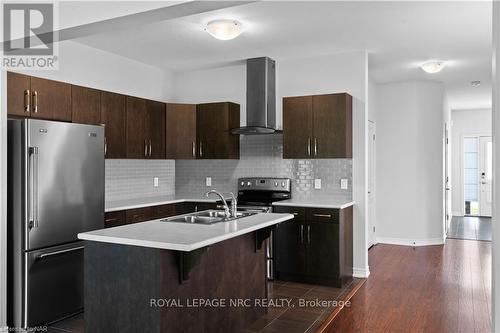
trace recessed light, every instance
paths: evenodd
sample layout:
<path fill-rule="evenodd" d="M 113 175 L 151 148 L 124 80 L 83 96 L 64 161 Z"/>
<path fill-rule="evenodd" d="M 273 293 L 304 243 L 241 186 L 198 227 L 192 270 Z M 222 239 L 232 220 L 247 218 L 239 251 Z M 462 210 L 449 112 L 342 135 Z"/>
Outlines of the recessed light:
<path fill-rule="evenodd" d="M 445 65 L 443 61 L 430 61 L 421 65 L 421 69 L 427 73 L 433 74 L 436 73 L 440 72 L 444 67 Z"/>
<path fill-rule="evenodd" d="M 471 81 L 471 86 L 474 87 L 479 87 L 481 85 L 481 81 L 477 80 L 473 81 Z"/>
<path fill-rule="evenodd" d="M 241 23 L 235 20 L 223 19 L 225 20 L 215 20 L 208 23 L 205 29 L 210 35 L 217 39 L 222 40 L 230 40 L 235 38 L 239 36 L 242 31 L 242 27 Z"/>

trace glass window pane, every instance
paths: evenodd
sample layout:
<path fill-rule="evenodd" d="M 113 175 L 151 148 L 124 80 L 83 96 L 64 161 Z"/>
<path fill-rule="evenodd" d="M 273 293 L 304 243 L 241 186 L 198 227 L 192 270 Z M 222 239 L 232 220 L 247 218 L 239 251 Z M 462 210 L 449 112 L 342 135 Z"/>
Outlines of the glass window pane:
<path fill-rule="evenodd" d="M 464 193 L 465 201 L 477 201 L 478 199 L 478 186 L 476 185 L 464 185 Z"/>
<path fill-rule="evenodd" d="M 477 169 L 464 169 L 464 184 L 469 184 L 473 185 L 474 184 L 478 184 L 478 174 Z"/>
<path fill-rule="evenodd" d="M 465 153 L 464 156 L 464 168 L 468 169 L 473 168 L 473 169 L 477 169 L 478 167 L 477 163 L 478 155 L 477 153 Z"/>
<path fill-rule="evenodd" d="M 478 150 L 478 139 L 476 138 L 464 138 L 464 152 L 477 152 Z"/>

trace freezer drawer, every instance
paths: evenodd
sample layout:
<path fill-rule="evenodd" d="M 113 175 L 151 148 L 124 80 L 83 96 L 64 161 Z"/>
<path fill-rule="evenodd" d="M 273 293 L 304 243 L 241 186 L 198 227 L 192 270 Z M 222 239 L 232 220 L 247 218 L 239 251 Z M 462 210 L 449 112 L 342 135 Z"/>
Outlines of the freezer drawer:
<path fill-rule="evenodd" d="M 48 323 L 69 315 L 79 312 L 83 309 L 83 266 L 84 242 L 77 242 L 67 245 L 26 252 L 25 257 L 27 261 L 27 268 L 28 272 L 27 277 L 27 326 L 31 327 L 39 324 Z"/>

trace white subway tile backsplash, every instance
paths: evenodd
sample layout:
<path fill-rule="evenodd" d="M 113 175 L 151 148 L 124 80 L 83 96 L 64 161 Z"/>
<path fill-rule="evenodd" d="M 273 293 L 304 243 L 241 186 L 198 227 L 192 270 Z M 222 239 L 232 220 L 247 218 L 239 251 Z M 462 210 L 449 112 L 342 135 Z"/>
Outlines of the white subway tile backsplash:
<path fill-rule="evenodd" d="M 282 135 L 262 135 L 260 136 L 242 136 L 240 145 L 241 151 L 240 160 L 120 160 L 111 159 L 106 160 L 106 189 L 105 196 L 107 201 L 176 194 L 181 196 L 185 194 L 202 193 L 210 189 L 228 192 L 237 190 L 237 179 L 243 177 L 284 177 L 292 179 L 292 197 L 305 197 L 313 195 L 332 195 L 352 198 L 352 186 L 347 190 L 340 190 L 340 178 L 348 179 L 348 183 L 352 185 L 352 159 L 316 159 L 310 160 L 282 159 Z M 321 189 L 314 189 L 314 179 L 321 179 Z M 206 187 L 206 177 L 211 177 L 211 188 Z M 158 177 L 159 187 L 154 187 L 153 177 Z"/>
<path fill-rule="evenodd" d="M 352 197 L 352 189 L 340 190 L 340 178 L 346 178 L 352 181 L 352 159 L 320 159 L 310 160 L 282 159 L 282 135 L 262 135 L 260 136 L 242 136 L 240 146 L 240 160 L 177 160 L 175 164 L 176 194 L 189 193 L 202 193 L 207 190 L 205 183 L 205 177 L 212 177 L 212 183 L 211 188 L 226 192 L 237 190 L 237 179 L 243 177 L 286 177 L 292 179 L 292 195 L 301 197 L 317 194 L 328 194 Z M 314 178 L 322 178 L 322 189 L 314 190 Z"/>
<path fill-rule="evenodd" d="M 172 160 L 135 160 L 107 159 L 105 162 L 105 197 L 106 201 L 113 201 L 117 200 L 156 196 L 161 195 L 171 195 L 175 194 L 175 162 Z M 158 187 L 154 187 L 154 177 L 158 177 Z"/>

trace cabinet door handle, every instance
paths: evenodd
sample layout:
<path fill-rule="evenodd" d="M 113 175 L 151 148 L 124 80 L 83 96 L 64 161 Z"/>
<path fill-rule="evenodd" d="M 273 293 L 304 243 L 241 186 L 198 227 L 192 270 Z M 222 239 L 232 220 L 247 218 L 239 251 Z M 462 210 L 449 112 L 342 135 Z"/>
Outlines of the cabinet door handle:
<path fill-rule="evenodd" d="M 200 140 L 199 147 L 199 154 L 201 158 L 203 156 L 203 152 L 202 143 Z"/>
<path fill-rule="evenodd" d="M 32 93 L 32 97 L 33 111 L 34 113 L 38 113 L 38 96 L 37 98 L 38 94 L 37 91 L 33 91 Z"/>
<path fill-rule="evenodd" d="M 321 217 L 326 218 L 330 218 L 333 216 L 330 214 L 313 214 L 314 217 Z"/>
<path fill-rule="evenodd" d="M 307 228 L 307 241 L 309 245 L 311 243 L 310 234 L 310 225 L 308 225 Z"/>
<path fill-rule="evenodd" d="M 104 154 L 106 157 L 107 153 L 107 140 L 105 135 L 104 140 Z"/>
<path fill-rule="evenodd" d="M 149 157 L 153 156 L 152 155 L 152 143 L 150 138 L 149 143 Z"/>
<path fill-rule="evenodd" d="M 316 156 L 318 155 L 317 142 L 317 138 L 315 138 L 314 141 L 314 155 Z"/>
<path fill-rule="evenodd" d="M 24 111 L 29 113 L 30 111 L 30 91 L 29 89 L 24 91 Z"/>
<path fill-rule="evenodd" d="M 300 234 L 301 244 L 305 243 L 304 242 L 304 225 L 301 224 L 300 229 Z"/>
<path fill-rule="evenodd" d="M 195 141 L 192 141 L 192 157 L 196 157 L 196 145 Z"/>
<path fill-rule="evenodd" d="M 147 150 L 148 152 L 147 145 L 147 140 L 144 140 L 144 157 L 147 157 Z"/>
<path fill-rule="evenodd" d="M 291 214 L 295 216 L 298 216 L 300 214 L 296 212 L 292 212 Z"/>
<path fill-rule="evenodd" d="M 118 218 L 112 218 L 108 219 L 105 219 L 105 222 L 109 222 L 118 221 Z"/>
<path fill-rule="evenodd" d="M 311 138 L 308 138 L 307 148 L 307 152 L 308 156 L 311 156 Z"/>

